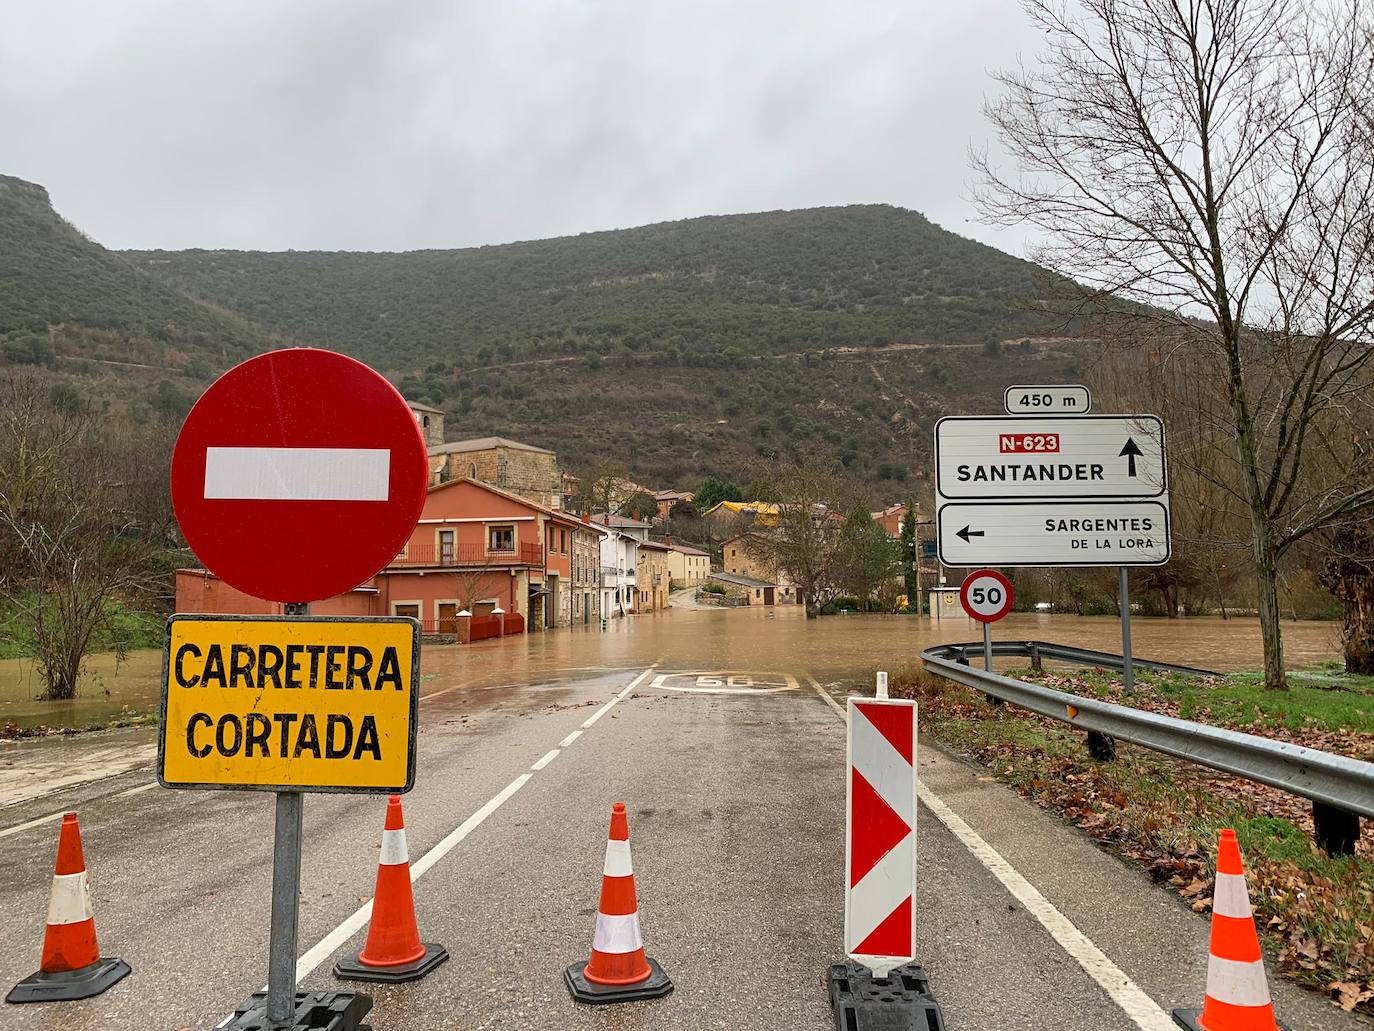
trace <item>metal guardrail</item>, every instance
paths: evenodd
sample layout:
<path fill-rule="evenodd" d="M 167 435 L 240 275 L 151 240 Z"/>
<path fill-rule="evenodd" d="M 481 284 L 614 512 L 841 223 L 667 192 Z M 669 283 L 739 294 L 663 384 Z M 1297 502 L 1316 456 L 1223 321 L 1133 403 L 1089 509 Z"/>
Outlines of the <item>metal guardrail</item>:
<path fill-rule="evenodd" d="M 922 651 L 922 662 L 929 671 L 1002 700 L 1089 732 L 1128 742 L 1279 789 L 1312 800 L 1318 841 L 1331 852 L 1331 842 L 1349 841 L 1348 852 L 1359 834 L 1358 817 L 1374 818 L 1374 763 L 1294 744 L 1171 717 L 1032 684 L 965 664 L 969 656 L 982 654 L 982 643 L 939 645 Z M 994 654 L 1063 659 L 1120 670 L 1121 656 L 1041 642 L 994 642 Z M 1134 666 L 1163 671 L 1205 674 L 1209 671 L 1133 658 Z"/>
<path fill-rule="evenodd" d="M 993 655 L 1029 657 L 1034 668 L 1038 668 L 1040 659 L 1052 659 L 1121 671 L 1124 667 L 1124 658 L 1118 654 L 1040 641 L 993 641 Z M 1176 673 L 1193 676 L 1215 676 L 1217 671 L 1132 657 L 1133 667 L 1169 673 Z M 936 653 L 948 650 L 959 650 L 962 658 L 969 659 L 982 656 L 984 645 L 978 642 L 938 646 L 927 651 Z"/>

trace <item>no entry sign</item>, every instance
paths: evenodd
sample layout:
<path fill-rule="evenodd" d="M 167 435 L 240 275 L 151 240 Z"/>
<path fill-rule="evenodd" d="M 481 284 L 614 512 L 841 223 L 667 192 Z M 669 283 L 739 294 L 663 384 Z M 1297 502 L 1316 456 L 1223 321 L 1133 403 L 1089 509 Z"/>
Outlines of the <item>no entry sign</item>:
<path fill-rule="evenodd" d="M 361 362 L 333 352 L 298 347 L 259 355 L 226 372 L 207 389 L 188 415 L 178 437 L 172 459 L 171 484 L 175 512 L 188 544 L 205 566 L 230 585 L 253 597 L 283 602 L 310 602 L 349 591 L 381 570 L 405 544 L 421 513 L 428 482 L 427 450 L 421 432 L 406 402 L 389 382 Z"/>
<path fill-rule="evenodd" d="M 971 618 L 984 623 L 996 622 L 1009 614 L 1013 605 L 1013 589 L 1008 579 L 996 570 L 984 569 L 975 571 L 967 576 L 960 587 L 960 601 L 965 611 Z"/>

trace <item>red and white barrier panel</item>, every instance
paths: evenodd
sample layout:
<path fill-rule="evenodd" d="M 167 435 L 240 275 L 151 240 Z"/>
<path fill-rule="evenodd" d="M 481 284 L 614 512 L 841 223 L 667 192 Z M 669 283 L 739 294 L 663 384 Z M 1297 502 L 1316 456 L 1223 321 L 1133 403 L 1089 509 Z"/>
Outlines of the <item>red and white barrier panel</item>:
<path fill-rule="evenodd" d="M 848 762 L 846 858 L 845 951 L 851 959 L 872 969 L 875 977 L 884 978 L 894 968 L 915 960 L 916 814 L 916 705 L 911 700 L 848 698 Z"/>

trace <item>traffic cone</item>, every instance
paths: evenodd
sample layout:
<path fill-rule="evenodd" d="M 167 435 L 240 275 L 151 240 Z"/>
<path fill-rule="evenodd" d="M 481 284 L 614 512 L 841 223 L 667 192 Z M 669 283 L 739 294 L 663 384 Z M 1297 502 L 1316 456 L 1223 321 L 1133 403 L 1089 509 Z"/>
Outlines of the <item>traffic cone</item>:
<path fill-rule="evenodd" d="M 1287 1031 L 1286 1026 L 1276 1020 L 1266 980 L 1261 952 L 1236 835 L 1233 829 L 1223 829 L 1220 836 L 1214 893 L 1206 993 L 1202 1010 L 1173 1010 L 1175 1023 L 1192 1031 Z"/>
<path fill-rule="evenodd" d="M 603 880 L 590 959 L 586 964 L 573 964 L 564 972 L 567 985 L 575 1000 L 586 1003 L 601 1004 L 662 997 L 673 991 L 672 982 L 655 961 L 646 957 L 639 922 L 625 806 L 617 801 L 613 807 L 603 869 Z"/>
<path fill-rule="evenodd" d="M 449 957 L 442 945 L 421 942 L 415 913 L 401 800 L 393 794 L 388 800 L 371 919 L 364 947 L 355 960 L 336 962 L 333 973 L 340 979 L 391 983 L 419 980 Z"/>
<path fill-rule="evenodd" d="M 48 910 L 47 923 L 39 970 L 18 983 L 6 996 L 6 1002 L 15 1003 L 78 1000 L 101 994 L 131 972 L 128 964 L 119 959 L 101 958 L 97 942 L 89 884 L 76 814 L 69 812 L 64 815 L 60 828 L 58 848 Z"/>

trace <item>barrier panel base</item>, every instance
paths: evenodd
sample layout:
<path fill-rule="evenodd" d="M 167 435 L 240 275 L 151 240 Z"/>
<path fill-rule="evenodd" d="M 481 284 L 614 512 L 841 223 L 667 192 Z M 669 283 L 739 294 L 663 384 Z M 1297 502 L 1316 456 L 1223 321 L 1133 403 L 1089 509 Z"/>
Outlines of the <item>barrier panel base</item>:
<path fill-rule="evenodd" d="M 920 964 L 910 964 L 896 968 L 884 979 L 875 978 L 869 969 L 857 963 L 848 962 L 831 965 L 828 978 L 830 998 L 838 1031 L 944 1031 L 943 1017 L 938 1004 L 930 992 L 928 978 Z"/>
<path fill-rule="evenodd" d="M 654 959 L 647 958 L 652 973 L 646 980 L 630 985 L 604 985 L 588 981 L 584 975 L 585 962 L 574 964 L 565 970 L 565 980 L 571 994 L 576 1001 L 593 1005 L 635 1001 L 664 997 L 673 991 L 673 984 L 668 976 Z"/>
<path fill-rule="evenodd" d="M 77 1000 L 92 997 L 105 991 L 131 972 L 128 964 L 116 958 L 102 958 L 85 967 L 71 971 L 48 973 L 39 971 L 20 981 L 6 996 L 6 1003 L 24 1003 Z"/>
<path fill-rule="evenodd" d="M 1201 1011 L 1197 1009 L 1176 1009 L 1172 1011 L 1172 1016 L 1175 1023 L 1189 1031 L 1207 1031 L 1199 1021 Z M 1276 1018 L 1276 1022 L 1281 1031 L 1291 1031 L 1287 1024 Z"/>
<path fill-rule="evenodd" d="M 430 943 L 423 943 L 424 955 L 414 962 L 393 966 L 379 966 L 363 964 L 360 957 L 354 960 L 342 960 L 336 963 L 333 970 L 334 975 L 340 979 L 381 983 L 400 983 L 419 980 L 450 957 L 444 946 Z"/>
<path fill-rule="evenodd" d="M 371 1026 L 362 1022 L 374 1003 L 371 997 L 362 993 L 298 992 L 296 996 L 296 1011 L 291 1031 L 372 1031 Z M 224 1031 L 276 1031 L 280 1026 L 269 1022 L 266 1011 L 266 993 L 254 993 L 243 1006 L 236 1010 L 230 1022 L 224 1026 Z"/>

